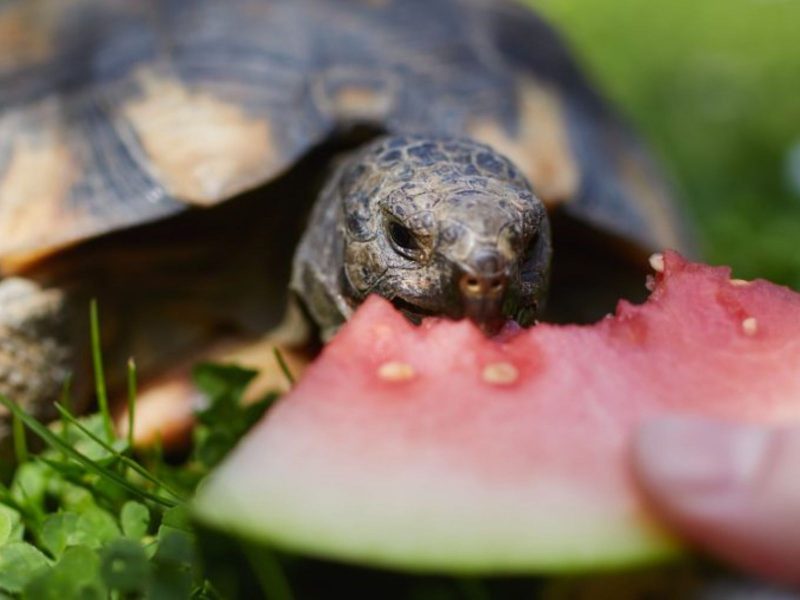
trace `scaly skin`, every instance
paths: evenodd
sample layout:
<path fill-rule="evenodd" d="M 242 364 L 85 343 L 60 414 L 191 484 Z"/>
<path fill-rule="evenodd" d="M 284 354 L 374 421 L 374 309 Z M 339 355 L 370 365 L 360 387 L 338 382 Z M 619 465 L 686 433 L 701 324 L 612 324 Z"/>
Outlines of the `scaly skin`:
<path fill-rule="evenodd" d="M 12 398 L 38 417 L 52 416 L 53 406 L 59 390 L 71 368 L 74 359 L 68 330 L 68 321 L 65 317 L 66 301 L 64 293 L 54 289 L 43 289 L 31 280 L 16 277 L 0 281 L 0 394 Z M 0 421 L 0 438 L 4 438 L 6 434 L 4 421 Z"/>
<path fill-rule="evenodd" d="M 318 201 L 295 257 L 291 286 L 327 337 L 350 316 L 357 305 L 373 292 L 387 298 L 413 318 L 428 315 L 442 315 L 454 318 L 469 316 L 488 329 L 497 328 L 480 310 L 471 310 L 470 301 L 482 302 L 493 293 L 487 289 L 471 294 L 464 288 L 473 276 L 476 289 L 481 280 L 496 281 L 497 298 L 489 298 L 503 312 L 499 315 L 529 325 L 542 309 L 548 281 L 551 250 L 549 225 L 545 209 L 512 163 L 484 144 L 464 139 L 416 136 L 389 136 L 372 142 L 339 165 Z"/>

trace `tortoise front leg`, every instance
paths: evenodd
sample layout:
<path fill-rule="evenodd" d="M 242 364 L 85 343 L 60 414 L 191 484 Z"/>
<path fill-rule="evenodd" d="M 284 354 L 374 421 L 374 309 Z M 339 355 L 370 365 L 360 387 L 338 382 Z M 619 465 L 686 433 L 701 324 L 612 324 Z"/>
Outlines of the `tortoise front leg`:
<path fill-rule="evenodd" d="M 159 442 L 168 450 L 185 446 L 189 441 L 195 421 L 194 413 L 204 400 L 192 381 L 192 368 L 197 364 L 206 362 L 235 365 L 255 370 L 258 374 L 248 387 L 242 400 L 245 403 L 256 401 L 270 392 L 283 393 L 288 391 L 290 386 L 275 357 L 276 349 L 283 355 L 292 376 L 299 377 L 311 359 L 311 352 L 301 344 L 287 338 L 277 329 L 257 339 L 227 339 L 186 357 L 185 361 L 166 372 L 144 383 L 137 396 L 134 426 L 134 444 L 138 447 L 147 447 Z M 128 418 L 127 407 L 120 402 L 116 421 L 121 436 L 128 436 Z"/>
<path fill-rule="evenodd" d="M 0 393 L 23 407 L 38 418 L 46 419 L 54 415 L 53 403 L 58 400 L 63 386 L 69 374 L 76 366 L 77 353 L 72 343 L 71 324 L 68 317 L 67 294 L 62 290 L 55 288 L 44 288 L 33 280 L 19 277 L 12 277 L 0 281 Z M 6 410 L 0 411 L 0 443 L 7 438 L 9 430 Z"/>

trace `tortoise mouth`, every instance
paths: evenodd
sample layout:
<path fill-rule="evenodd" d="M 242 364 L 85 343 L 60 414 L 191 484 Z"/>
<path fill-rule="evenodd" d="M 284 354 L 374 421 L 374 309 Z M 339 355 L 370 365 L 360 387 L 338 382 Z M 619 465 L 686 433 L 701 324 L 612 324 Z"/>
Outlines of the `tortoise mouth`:
<path fill-rule="evenodd" d="M 405 317 L 418 326 L 424 317 L 443 316 L 441 313 L 428 309 L 422 307 L 406 300 L 396 297 L 391 301 L 394 307 L 404 314 Z"/>

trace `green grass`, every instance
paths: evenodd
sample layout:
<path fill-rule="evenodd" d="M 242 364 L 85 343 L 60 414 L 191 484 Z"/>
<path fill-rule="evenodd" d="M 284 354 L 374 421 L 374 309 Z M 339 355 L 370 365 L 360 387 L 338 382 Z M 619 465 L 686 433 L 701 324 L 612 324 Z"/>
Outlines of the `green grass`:
<path fill-rule="evenodd" d="M 242 393 L 256 373 L 230 366 L 198 365 L 194 371 L 195 381 L 207 404 L 197 413 L 192 452 L 176 465 L 166 463 L 161 453 L 134 453 L 131 433 L 125 439 L 116 435 L 105 395 L 106 386 L 100 350 L 100 326 L 95 302 L 91 304 L 91 339 L 99 412 L 79 419 L 69 411 L 69 388 L 65 389 L 61 404 L 55 404 L 61 419 L 47 426 L 0 394 L 0 405 L 11 413 L 17 466 L 10 482 L 0 484 L 0 598 L 60 598 L 64 600 L 92 598 L 159 598 L 171 600 L 223 598 L 207 578 L 197 544 L 196 532 L 189 522 L 186 504 L 199 480 L 223 458 L 245 431 L 259 419 L 274 396 L 246 406 L 241 403 Z M 265 597 L 279 599 L 292 597 L 282 580 L 277 562 L 260 582 Z M 128 374 L 129 411 L 136 397 L 136 369 L 131 361 Z M 29 452 L 25 428 L 46 446 L 41 452 Z"/>
<path fill-rule="evenodd" d="M 529 4 L 539 7 L 563 32 L 596 82 L 639 128 L 679 184 L 684 203 L 698 226 L 703 256 L 713 262 L 733 264 L 738 277 L 765 277 L 800 288 L 800 253 L 797 249 L 800 235 L 800 192 L 791 190 L 786 171 L 787 155 L 793 145 L 800 144 L 800 45 L 797 41 L 800 5 L 796 0 L 669 0 L 661 3 L 635 0 L 528 0 Z"/>

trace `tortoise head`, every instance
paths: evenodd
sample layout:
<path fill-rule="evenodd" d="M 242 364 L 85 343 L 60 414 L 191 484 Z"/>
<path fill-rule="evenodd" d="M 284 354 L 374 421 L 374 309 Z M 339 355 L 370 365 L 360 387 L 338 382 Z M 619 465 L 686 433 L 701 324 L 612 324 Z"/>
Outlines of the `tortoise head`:
<path fill-rule="evenodd" d="M 549 226 L 545 209 L 515 167 L 491 148 L 469 140 L 412 136 L 396 136 L 379 138 L 340 164 L 323 192 L 296 255 L 292 286 L 325 333 L 338 326 L 367 295 L 376 293 L 388 299 L 414 321 L 428 315 L 473 319 L 488 335 L 497 331 L 509 318 L 528 326 L 541 309 L 547 286 L 551 251 Z"/>

